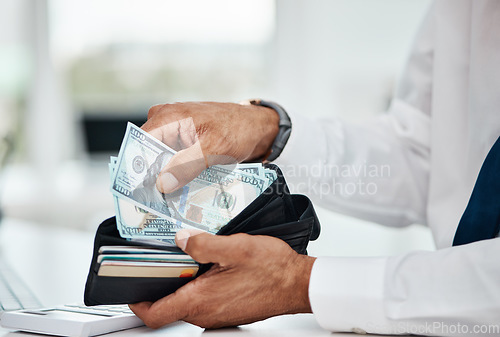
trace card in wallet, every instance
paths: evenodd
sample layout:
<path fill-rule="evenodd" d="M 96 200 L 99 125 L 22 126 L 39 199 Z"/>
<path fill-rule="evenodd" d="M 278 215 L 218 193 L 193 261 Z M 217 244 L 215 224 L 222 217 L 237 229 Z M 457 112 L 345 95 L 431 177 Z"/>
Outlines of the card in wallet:
<path fill-rule="evenodd" d="M 276 237 L 284 241 L 299 254 L 307 254 L 308 241 L 317 239 L 320 232 L 320 225 L 311 202 L 306 196 L 291 194 L 281 171 L 276 165 L 269 164 L 265 167 L 277 171 L 277 179 L 257 198 L 239 214 L 218 231 L 217 235 L 228 235 L 238 233 L 246 233 L 252 235 L 264 235 Z M 134 246 L 146 249 L 153 249 L 176 254 L 184 254 L 179 248 L 175 247 L 149 245 L 145 242 L 134 242 L 120 237 L 116 225 L 116 219 L 113 217 L 106 220 L 99 226 L 95 237 L 93 255 L 85 289 L 84 300 L 85 304 L 89 306 L 93 305 L 126 304 L 144 301 L 155 301 L 174 292 L 180 287 L 202 274 L 210 268 L 211 264 L 201 264 L 193 277 L 180 277 L 176 276 L 156 277 L 144 277 L 140 276 L 131 277 L 98 275 L 102 260 L 99 256 L 105 246 L 108 252 L 111 246 L 117 246 L 117 252 L 124 251 L 120 246 Z"/>

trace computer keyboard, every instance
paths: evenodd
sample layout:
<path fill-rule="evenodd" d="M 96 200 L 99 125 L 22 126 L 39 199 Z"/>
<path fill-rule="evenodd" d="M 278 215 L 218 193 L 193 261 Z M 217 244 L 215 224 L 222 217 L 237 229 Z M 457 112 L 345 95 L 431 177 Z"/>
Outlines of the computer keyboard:
<path fill-rule="evenodd" d="M 60 310 L 71 312 L 80 313 L 100 315 L 106 316 L 127 315 L 133 315 L 133 312 L 129 309 L 128 305 L 101 305 L 88 307 L 82 304 L 69 304 L 57 308 Z"/>
<path fill-rule="evenodd" d="M 140 326 L 145 324 L 125 305 L 104 305 L 88 307 L 78 304 L 71 304 L 54 307 L 44 308 L 38 300 L 17 275 L 5 262 L 0 259 L 0 324 L 3 328 L 59 336 L 94 336 Z"/>
<path fill-rule="evenodd" d="M 141 326 L 145 324 L 125 305 L 113 305 L 89 307 L 82 305 L 65 305 L 57 307 L 36 309 L 29 309 L 14 311 L 4 312 L 0 318 L 0 323 L 3 328 L 59 336 L 79 336 L 84 337 L 100 335 L 108 333 Z"/>
<path fill-rule="evenodd" d="M 24 309 L 39 308 L 43 305 L 38 300 L 17 275 L 5 262 L 0 259 L 0 311 L 8 311 Z"/>

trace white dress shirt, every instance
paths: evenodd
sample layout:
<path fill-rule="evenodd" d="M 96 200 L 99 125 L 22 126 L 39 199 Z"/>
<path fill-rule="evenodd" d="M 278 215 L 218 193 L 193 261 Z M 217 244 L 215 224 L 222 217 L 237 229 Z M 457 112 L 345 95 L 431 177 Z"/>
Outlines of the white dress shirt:
<path fill-rule="evenodd" d="M 488 152 L 500 134 L 500 0 L 438 0 L 432 6 L 418 34 L 397 91 L 387 114 L 360 124 L 344 123 L 334 118 L 326 120 L 310 120 L 306 116 L 292 115 L 293 130 L 287 145 L 277 162 L 282 168 L 293 191 L 307 193 L 316 203 L 331 209 L 390 226 L 402 226 L 419 223 L 430 226 L 438 249 L 433 252 L 416 251 L 402 256 L 354 258 L 319 257 L 313 267 L 309 289 L 312 310 L 321 326 L 332 331 L 362 331 L 385 334 L 474 335 L 486 331 L 500 336 L 500 239 L 493 239 L 451 248 L 455 232 L 468 201 L 481 166 Z"/>

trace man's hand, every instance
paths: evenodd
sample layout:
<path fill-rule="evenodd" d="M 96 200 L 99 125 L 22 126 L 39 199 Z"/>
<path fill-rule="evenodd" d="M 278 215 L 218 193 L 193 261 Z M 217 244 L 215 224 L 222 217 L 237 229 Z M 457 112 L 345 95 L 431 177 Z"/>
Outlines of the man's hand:
<path fill-rule="evenodd" d="M 141 128 L 178 152 L 170 161 L 158 176 L 157 185 L 159 191 L 163 193 L 170 193 L 185 185 L 197 176 L 206 168 L 213 165 L 235 163 L 247 160 L 259 159 L 268 155 L 279 128 L 279 116 L 274 110 L 260 106 L 210 102 L 196 103 L 187 103 L 165 104 L 152 107 L 149 111 L 148 120 Z"/>
<path fill-rule="evenodd" d="M 276 238 L 265 236 L 253 236 L 245 234 L 237 234 L 229 236 L 216 236 L 205 233 L 189 236 L 190 232 L 186 230 L 178 233 L 176 240 L 178 246 L 200 263 L 215 263 L 209 271 L 179 289 L 174 293 L 155 302 L 143 302 L 130 305 L 131 310 L 150 327 L 157 328 L 178 320 L 182 320 L 207 328 L 215 328 L 249 323 L 282 314 L 311 312 L 308 294 L 308 289 L 310 274 L 315 258 L 297 254 L 284 242 Z"/>

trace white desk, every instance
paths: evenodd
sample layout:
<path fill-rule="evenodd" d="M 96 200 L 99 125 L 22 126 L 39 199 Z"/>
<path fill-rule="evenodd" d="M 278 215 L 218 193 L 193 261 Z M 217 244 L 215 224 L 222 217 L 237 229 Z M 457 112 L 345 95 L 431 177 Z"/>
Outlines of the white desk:
<path fill-rule="evenodd" d="M 84 287 L 92 253 L 93 241 L 93 233 L 53 227 L 40 226 L 20 220 L 4 219 L 0 227 L 0 234 L 1 252 L 8 263 L 15 269 L 44 305 L 48 306 L 71 303 L 82 302 Z M 257 336 L 261 337 L 272 336 L 331 336 L 330 332 L 322 329 L 316 322 L 313 316 L 304 314 L 276 317 L 260 322 L 235 328 L 220 329 L 205 331 L 198 327 L 182 322 L 177 322 L 157 330 L 142 327 L 109 334 L 109 336 L 200 336 L 201 334 L 213 337 L 224 336 Z M 34 336 L 33 334 L 13 333 L 0 328 L 0 337 L 8 337 Z M 351 334 L 335 334 L 335 336 L 354 336 Z"/>

